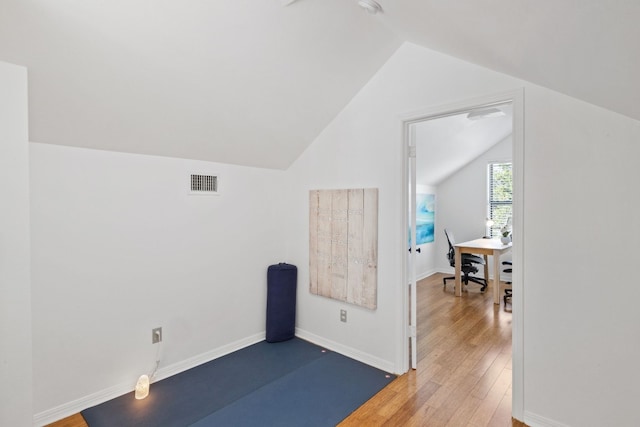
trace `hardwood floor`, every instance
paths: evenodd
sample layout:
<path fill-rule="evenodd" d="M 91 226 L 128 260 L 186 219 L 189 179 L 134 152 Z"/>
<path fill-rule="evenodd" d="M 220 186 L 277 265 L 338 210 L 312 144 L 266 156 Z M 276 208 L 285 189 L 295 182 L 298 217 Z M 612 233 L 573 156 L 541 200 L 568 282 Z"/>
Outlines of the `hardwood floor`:
<path fill-rule="evenodd" d="M 341 423 L 339 427 L 364 426 L 492 426 L 512 426 L 511 411 L 511 313 L 493 304 L 491 290 L 481 294 L 478 287 L 471 285 L 461 298 L 454 297 L 452 280 L 443 291 L 442 274 L 437 274 L 418 282 L 418 360 L 417 369 L 401 376 L 358 409 Z"/>
<path fill-rule="evenodd" d="M 364 426 L 454 426 L 489 426 L 493 427 L 512 426 L 511 408 L 511 313 L 493 304 L 491 290 L 479 293 L 479 287 L 471 285 L 461 298 L 454 297 L 452 280 L 445 290 L 442 285 L 442 274 L 437 274 L 418 282 L 418 368 L 399 377 L 343 421 L 339 427 Z M 80 413 L 50 425 L 50 427 L 87 427 Z M 513 426 L 525 426 L 515 420 Z"/>
<path fill-rule="evenodd" d="M 78 413 L 48 425 L 47 427 L 89 427 L 85 421 L 82 415 Z"/>

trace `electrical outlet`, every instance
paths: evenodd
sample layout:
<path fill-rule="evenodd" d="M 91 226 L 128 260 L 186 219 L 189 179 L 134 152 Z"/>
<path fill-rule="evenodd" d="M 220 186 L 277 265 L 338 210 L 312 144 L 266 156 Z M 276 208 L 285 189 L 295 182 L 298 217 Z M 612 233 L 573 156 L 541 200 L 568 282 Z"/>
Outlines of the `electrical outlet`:
<path fill-rule="evenodd" d="M 343 309 L 341 309 L 340 312 L 340 321 L 346 323 L 347 321 L 347 311 Z"/>
<path fill-rule="evenodd" d="M 160 327 L 152 329 L 152 344 L 158 343 L 162 341 L 162 327 Z"/>

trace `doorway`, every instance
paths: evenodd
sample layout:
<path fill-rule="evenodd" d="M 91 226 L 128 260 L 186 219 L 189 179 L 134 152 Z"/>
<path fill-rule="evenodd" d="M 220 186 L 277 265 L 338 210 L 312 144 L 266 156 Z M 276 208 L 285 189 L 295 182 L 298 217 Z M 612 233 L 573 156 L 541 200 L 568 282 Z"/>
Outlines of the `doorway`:
<path fill-rule="evenodd" d="M 463 119 L 469 121 L 482 122 L 491 117 L 491 110 L 496 110 L 511 114 L 510 124 L 513 171 L 513 232 L 515 236 L 512 254 L 513 262 L 521 268 L 515 270 L 512 279 L 514 291 L 512 302 L 512 325 L 513 389 L 512 414 L 517 418 L 522 419 L 523 375 L 523 331 L 521 318 L 524 292 L 522 254 L 524 237 L 522 223 L 523 219 L 522 204 L 524 198 L 523 189 L 524 139 L 523 124 L 523 91 L 517 91 L 506 94 L 501 94 L 463 102 L 455 105 L 445 106 L 414 114 L 403 120 L 403 142 L 405 153 L 405 165 L 406 179 L 403 193 L 407 195 L 403 216 L 406 222 L 403 230 L 411 229 L 410 250 L 404 255 L 407 279 L 402 283 L 409 283 L 404 300 L 405 319 L 410 319 L 403 346 L 408 368 L 416 368 L 418 342 L 416 305 L 417 297 L 417 274 L 416 265 L 418 256 L 416 243 L 415 198 L 417 181 L 416 174 L 418 169 L 416 161 L 420 156 L 420 124 L 428 123 L 446 128 L 447 124 L 458 123 L 459 127 L 463 125 Z M 445 177 L 472 161 L 471 157 L 476 158 L 491 149 L 491 143 L 485 141 L 465 148 L 465 159 L 456 159 L 452 147 L 432 146 L 427 147 L 431 158 L 436 160 L 434 170 L 429 173 Z M 485 231 L 484 225 L 486 217 L 486 189 L 481 191 L 479 196 L 485 201 L 480 203 L 480 213 L 475 223 L 469 226 L 474 229 L 473 238 L 481 237 Z M 438 222 L 441 217 L 436 214 L 434 230 L 433 257 L 444 256 L 442 230 Z M 434 262 L 432 268 L 434 273 L 442 263 Z M 472 124 L 465 128 L 486 128 L 486 125 L 479 126 Z M 433 181 L 437 185 L 443 178 Z M 470 231 L 464 231 L 462 235 L 467 236 Z M 481 185 L 486 188 L 486 180 Z M 439 205 L 436 200 L 436 210 Z"/>

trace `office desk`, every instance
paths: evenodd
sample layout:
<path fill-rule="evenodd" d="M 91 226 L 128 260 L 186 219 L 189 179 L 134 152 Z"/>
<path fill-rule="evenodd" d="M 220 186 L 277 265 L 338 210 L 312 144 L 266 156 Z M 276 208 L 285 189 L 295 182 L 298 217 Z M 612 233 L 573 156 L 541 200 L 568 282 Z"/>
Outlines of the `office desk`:
<path fill-rule="evenodd" d="M 492 282 L 494 300 L 494 304 L 500 304 L 500 255 L 509 251 L 512 247 L 512 243 L 504 244 L 498 239 L 487 239 L 481 238 L 470 241 L 454 244 L 455 252 L 455 295 L 460 297 L 462 288 L 460 267 L 461 265 L 461 253 L 467 253 L 483 255 L 485 260 L 484 271 L 484 276 L 488 283 L 489 276 L 488 255 L 493 255 L 493 284 Z"/>

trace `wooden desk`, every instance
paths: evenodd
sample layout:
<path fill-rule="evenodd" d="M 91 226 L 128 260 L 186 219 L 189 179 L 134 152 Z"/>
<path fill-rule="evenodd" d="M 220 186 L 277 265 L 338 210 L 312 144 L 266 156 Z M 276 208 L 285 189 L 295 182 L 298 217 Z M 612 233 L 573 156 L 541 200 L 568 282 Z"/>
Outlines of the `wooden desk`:
<path fill-rule="evenodd" d="M 492 283 L 494 300 L 494 304 L 500 304 L 500 256 L 511 249 L 513 243 L 504 244 L 498 239 L 487 239 L 481 238 L 470 241 L 454 244 L 455 252 L 455 295 L 460 297 L 462 288 L 460 267 L 461 265 L 461 253 L 479 254 L 484 256 L 485 263 L 484 268 L 484 276 L 488 283 L 489 276 L 488 255 L 493 255 L 493 274 L 494 278 Z"/>

